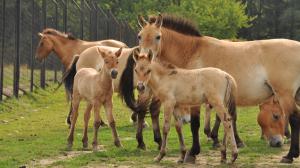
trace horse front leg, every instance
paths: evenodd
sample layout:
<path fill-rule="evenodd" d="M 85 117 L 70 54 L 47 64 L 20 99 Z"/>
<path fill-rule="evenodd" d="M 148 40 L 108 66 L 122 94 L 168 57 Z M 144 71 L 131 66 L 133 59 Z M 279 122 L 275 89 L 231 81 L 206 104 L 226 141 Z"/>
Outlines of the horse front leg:
<path fill-rule="evenodd" d="M 184 163 L 195 163 L 196 159 L 196 154 L 197 156 L 200 152 L 199 132 L 200 124 L 200 107 L 192 107 L 191 110 L 191 124 L 190 126 L 192 134 L 193 141 L 191 149 L 188 151 L 187 151 L 184 159 Z"/>
<path fill-rule="evenodd" d="M 160 130 L 159 122 L 159 118 L 161 103 L 158 98 L 153 97 L 150 106 L 150 113 L 152 121 L 153 132 L 154 136 L 154 140 L 158 145 L 158 150 L 162 149 L 161 148 L 162 140 Z"/>
<path fill-rule="evenodd" d="M 176 162 L 180 163 L 183 163 L 186 152 L 186 148 L 184 142 L 184 138 L 182 132 L 182 122 L 183 122 L 181 117 L 181 113 L 179 113 L 183 110 L 181 108 L 180 110 L 177 106 L 174 110 L 174 114 L 172 115 L 174 115 L 175 123 L 176 132 L 177 132 L 180 145 L 180 149 L 181 155 L 178 161 Z"/>
<path fill-rule="evenodd" d="M 144 150 L 146 149 L 146 146 L 143 140 L 143 128 L 144 120 L 146 112 L 145 110 L 141 111 L 140 111 L 136 114 L 138 114 L 137 128 L 136 139 L 138 143 L 137 149 L 138 148 Z"/>
<path fill-rule="evenodd" d="M 289 151 L 287 155 L 282 158 L 281 163 L 291 163 L 293 162 L 293 158 L 295 158 L 299 157 L 299 142 L 300 120 L 300 115 L 294 114 L 297 112 L 295 112 L 289 116 L 289 121 L 291 128 L 291 142 Z"/>
<path fill-rule="evenodd" d="M 166 151 L 167 139 L 170 128 L 171 121 L 171 117 L 173 113 L 175 104 L 175 102 L 169 101 L 164 103 L 164 115 L 163 132 L 163 136 L 161 148 L 159 153 L 157 157 L 155 157 L 154 161 L 159 162 L 161 161 L 166 154 Z"/>

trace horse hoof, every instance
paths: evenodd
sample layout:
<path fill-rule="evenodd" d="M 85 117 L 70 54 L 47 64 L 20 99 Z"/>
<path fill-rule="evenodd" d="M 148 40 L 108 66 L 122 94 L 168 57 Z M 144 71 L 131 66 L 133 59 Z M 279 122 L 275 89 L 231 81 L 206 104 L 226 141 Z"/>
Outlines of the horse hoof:
<path fill-rule="evenodd" d="M 148 128 L 149 126 L 149 124 L 145 121 L 144 120 L 143 127 L 144 128 Z"/>
<path fill-rule="evenodd" d="M 217 149 L 221 147 L 220 143 L 218 141 L 217 143 L 213 143 L 212 146 L 213 149 Z"/>
<path fill-rule="evenodd" d="M 285 157 L 282 158 L 280 162 L 281 163 L 286 163 L 291 164 L 293 161 L 293 159 L 290 159 L 285 156 Z"/>
<path fill-rule="evenodd" d="M 101 121 L 100 123 L 100 127 L 108 127 L 108 126 L 105 122 Z"/>
<path fill-rule="evenodd" d="M 119 148 L 123 146 L 122 145 L 120 141 L 119 140 L 114 142 L 115 146 Z"/>
<path fill-rule="evenodd" d="M 180 164 L 184 162 L 185 161 L 181 158 L 177 160 L 177 163 Z"/>
<path fill-rule="evenodd" d="M 146 150 L 146 146 L 143 142 L 142 144 L 138 144 L 137 148 L 142 150 Z"/>
<path fill-rule="evenodd" d="M 67 151 L 71 151 L 72 149 L 72 144 L 68 144 L 66 148 Z"/>
<path fill-rule="evenodd" d="M 234 163 L 236 160 L 238 156 L 238 153 L 233 153 L 232 156 L 231 163 Z"/>
<path fill-rule="evenodd" d="M 154 162 L 158 162 L 156 163 L 160 162 L 165 155 L 166 154 L 159 154 L 158 156 L 154 158 Z"/>
<path fill-rule="evenodd" d="M 187 151 L 184 158 L 184 163 L 186 163 L 195 164 L 196 160 L 196 156 L 190 155 L 190 151 Z"/>
<path fill-rule="evenodd" d="M 221 164 L 226 164 L 227 163 L 226 159 L 221 159 Z"/>
<path fill-rule="evenodd" d="M 96 152 L 98 151 L 98 146 L 93 146 L 93 151 Z"/>
<path fill-rule="evenodd" d="M 242 142 L 238 142 L 240 143 L 237 143 L 237 148 L 244 148 L 245 146 L 246 145 Z"/>

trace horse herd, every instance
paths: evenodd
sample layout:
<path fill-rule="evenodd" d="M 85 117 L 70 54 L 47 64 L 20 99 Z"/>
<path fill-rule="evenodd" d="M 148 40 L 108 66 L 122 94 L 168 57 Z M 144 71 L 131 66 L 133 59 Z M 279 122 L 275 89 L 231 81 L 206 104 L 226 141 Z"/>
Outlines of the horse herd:
<path fill-rule="evenodd" d="M 136 136 L 138 144 L 138 148 L 145 149 L 142 132 L 145 125 L 144 119 L 147 111 L 150 112 L 154 136 L 154 140 L 158 145 L 160 151 L 155 160 L 159 161 L 165 156 L 167 139 L 172 115 L 174 116 L 176 130 L 179 139 L 181 155 L 179 161 L 195 163 L 196 155 L 200 154 L 199 132 L 200 107 L 202 103 L 206 107 L 204 131 L 208 138 L 212 138 L 214 147 L 220 146 L 221 152 L 221 161 L 226 163 L 226 148 L 230 142 L 232 154 L 231 163 L 238 158 L 238 147 L 243 147 L 244 143 L 239 136 L 236 123 L 237 117 L 236 106 L 248 106 L 259 105 L 260 109 L 257 120 L 262 130 L 262 137 L 269 141 L 270 145 L 274 147 L 280 147 L 283 143 L 284 136 L 291 138 L 290 150 L 287 155 L 282 158 L 281 163 L 292 163 L 294 158 L 299 157 L 299 142 L 300 114 L 298 114 L 300 102 L 300 43 L 292 40 L 280 39 L 234 42 L 201 35 L 195 26 L 188 20 L 176 16 L 159 14 L 158 16 L 151 16 L 147 21 L 139 15 L 138 22 L 141 29 L 138 34 L 139 46 L 131 48 L 119 41 L 109 40 L 90 42 L 77 39 L 71 35 L 49 28 L 38 34 L 41 38 L 36 51 L 36 58 L 43 61 L 51 52 L 55 52 L 67 70 L 63 77 L 68 98 L 72 100 L 67 122 L 71 125 L 68 140 L 68 148 L 72 147 L 74 130 L 78 114 L 79 104 L 82 98 L 87 101 L 87 105 L 84 116 L 84 135 L 82 140 L 84 149 L 88 147 L 87 130 L 92 108 L 95 111 L 93 150 L 97 150 L 97 136 L 98 128 L 104 124 L 100 115 L 100 106 L 104 106 L 108 121 L 112 131 L 114 142 L 117 147 L 122 146 L 118 136 L 112 110 L 113 106 L 112 97 L 113 92 L 118 92 L 121 98 L 133 112 L 131 117 L 133 121 L 138 123 Z M 192 146 L 188 151 L 185 146 L 181 128 L 183 122 L 186 117 L 190 119 L 191 130 L 193 139 Z M 163 137 L 161 137 L 159 122 L 160 105 L 164 107 Z M 211 132 L 210 125 L 210 112 L 213 107 L 217 112 L 215 124 Z M 224 142 L 220 145 L 218 138 L 218 130 L 221 122 L 224 127 Z M 138 91 L 138 100 L 135 99 L 135 87 Z M 288 123 L 291 129 L 291 135 L 288 129 Z"/>

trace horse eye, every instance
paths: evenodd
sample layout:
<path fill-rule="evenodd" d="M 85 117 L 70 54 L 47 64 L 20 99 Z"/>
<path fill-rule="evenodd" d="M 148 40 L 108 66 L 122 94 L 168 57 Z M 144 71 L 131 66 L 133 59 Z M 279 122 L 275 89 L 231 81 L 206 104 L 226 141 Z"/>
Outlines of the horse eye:
<path fill-rule="evenodd" d="M 138 40 L 141 40 L 141 36 L 139 34 L 138 36 Z"/>
<path fill-rule="evenodd" d="M 117 61 L 117 65 L 119 62 L 120 61 Z"/>
<path fill-rule="evenodd" d="M 273 114 L 274 121 L 275 120 L 279 120 L 280 116 L 281 115 L 275 114 Z"/>
<path fill-rule="evenodd" d="M 135 69 L 134 70 L 137 74 L 137 70 Z"/>
<path fill-rule="evenodd" d="M 42 43 L 41 41 L 40 46 L 43 46 L 43 42 Z"/>
<path fill-rule="evenodd" d="M 151 71 L 150 69 L 144 74 L 148 75 Z"/>
<path fill-rule="evenodd" d="M 156 35 L 156 40 L 160 40 L 161 36 L 159 34 L 157 37 Z"/>

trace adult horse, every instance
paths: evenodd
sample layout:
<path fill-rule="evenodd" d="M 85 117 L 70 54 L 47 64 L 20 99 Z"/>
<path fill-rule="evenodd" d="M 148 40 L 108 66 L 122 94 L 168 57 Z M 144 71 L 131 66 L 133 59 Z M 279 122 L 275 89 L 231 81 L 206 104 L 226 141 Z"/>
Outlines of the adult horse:
<path fill-rule="evenodd" d="M 37 60 L 41 61 L 47 58 L 50 53 L 54 52 L 64 66 L 65 69 L 68 69 L 71 64 L 74 57 L 74 55 L 82 53 L 82 52 L 88 48 L 95 46 L 108 46 L 120 48 L 121 47 L 128 47 L 125 43 L 115 40 L 110 39 L 106 40 L 96 41 L 86 41 L 78 39 L 73 36 L 69 33 L 63 33 L 57 30 L 51 28 L 47 28 L 42 31 L 42 32 L 37 34 L 40 36 L 40 40 L 37 47 L 35 57 Z M 70 119 L 68 114 L 67 122 L 70 126 Z M 104 124 L 103 120 L 101 123 Z M 68 98 L 70 97 L 68 94 Z"/>
<path fill-rule="evenodd" d="M 54 29 L 50 28 L 45 28 L 42 32 L 37 34 L 41 37 L 36 50 L 35 58 L 40 61 L 41 61 L 49 56 L 48 55 L 52 52 L 54 52 L 67 70 L 68 66 L 69 67 L 73 59 L 74 55 L 82 53 L 84 50 L 93 46 L 105 46 L 118 47 L 118 48 L 122 47 L 126 47 L 128 46 L 124 43 L 116 40 L 108 39 L 110 40 L 92 41 L 87 41 L 81 40 L 76 38 L 70 34 L 63 33 Z"/>
<path fill-rule="evenodd" d="M 257 105 L 272 96 L 273 92 L 268 86 L 272 87 L 278 97 L 280 106 L 289 119 L 291 130 L 291 142 L 290 149 L 287 155 L 282 158 L 281 162 L 288 163 L 292 163 L 294 158 L 299 157 L 299 140 L 300 116 L 297 112 L 295 97 L 297 90 L 300 85 L 300 43 L 296 41 L 284 39 L 279 39 L 239 42 L 232 42 L 201 35 L 198 30 L 187 21 L 179 17 L 160 16 L 150 18 L 149 23 L 140 16 L 139 21 L 142 28 L 138 36 L 142 54 L 148 53 L 149 49 L 153 51 L 157 58 L 174 64 L 181 68 L 192 69 L 206 67 L 217 67 L 231 74 L 236 80 L 238 88 L 237 105 L 242 106 L 246 106 Z M 194 156 L 198 154 L 200 150 L 200 145 L 193 145 L 185 158 L 194 160 Z M 192 132 L 198 134 L 199 124 L 198 119 L 192 119 L 200 117 L 196 115 L 191 119 Z M 199 110 L 193 113 L 198 114 Z M 198 137 L 192 139 L 195 141 Z"/>

